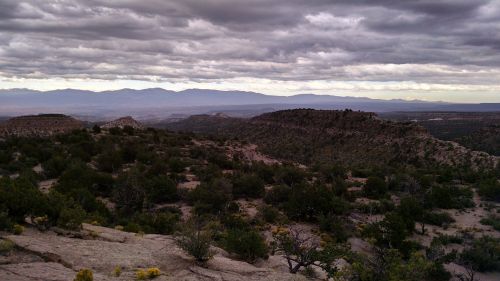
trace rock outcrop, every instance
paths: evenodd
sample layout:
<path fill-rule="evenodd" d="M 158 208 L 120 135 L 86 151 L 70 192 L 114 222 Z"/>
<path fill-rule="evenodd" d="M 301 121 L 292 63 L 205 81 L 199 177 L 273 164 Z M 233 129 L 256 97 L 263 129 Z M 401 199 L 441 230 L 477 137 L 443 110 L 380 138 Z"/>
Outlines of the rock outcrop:
<path fill-rule="evenodd" d="M 35 115 L 15 117 L 8 120 L 4 123 L 0 125 L 0 136 L 7 136 L 11 135 L 16 136 L 48 136 L 63 133 L 67 133 L 73 130 L 85 128 L 83 122 L 66 115 L 58 114 L 43 114 L 39 115 Z"/>
<path fill-rule="evenodd" d="M 143 129 L 143 125 L 139 122 L 134 119 L 130 116 L 126 116 L 109 122 L 101 126 L 101 128 L 105 129 L 116 128 L 122 128 L 122 129 L 127 126 L 131 127 L 135 129 Z"/>
<path fill-rule="evenodd" d="M 94 280 L 98 281 L 123 280 L 135 280 L 135 270 L 141 268 L 158 267 L 163 274 L 154 280 L 162 281 L 171 280 L 187 280 L 191 281 L 202 280 L 265 280 L 306 280 L 303 276 L 291 274 L 267 267 L 258 267 L 244 262 L 231 259 L 223 250 L 214 247 L 215 257 L 207 263 L 206 267 L 200 267 L 176 245 L 175 241 L 171 236 L 159 235 L 145 235 L 141 236 L 108 228 L 84 224 L 83 239 L 60 236 L 53 232 L 39 232 L 33 229 L 28 229 L 21 235 L 7 235 L 2 237 L 15 243 L 18 250 L 36 257 L 30 261 L 25 259 L 20 262 L 5 262 L 0 265 L 0 276 L 5 277 L 10 281 L 72 281 L 77 271 L 84 268 L 91 269 L 94 273 Z M 111 273 L 118 266 L 122 268 L 122 274 L 118 277 L 111 277 Z"/>

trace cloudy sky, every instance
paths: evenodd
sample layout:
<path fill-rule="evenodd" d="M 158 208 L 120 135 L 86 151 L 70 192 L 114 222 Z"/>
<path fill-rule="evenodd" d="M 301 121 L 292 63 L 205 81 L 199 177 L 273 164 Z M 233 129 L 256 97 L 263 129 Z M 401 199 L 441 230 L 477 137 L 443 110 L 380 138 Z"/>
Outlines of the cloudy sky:
<path fill-rule="evenodd" d="M 236 89 L 283 95 L 310 93 L 394 98 L 479 102 L 500 102 L 500 0 L 138 0 L 30 0 L 0 0 L 0 88 L 29 88 L 43 90 L 70 88 L 98 90 L 158 87 L 176 90 L 189 88 Z"/>

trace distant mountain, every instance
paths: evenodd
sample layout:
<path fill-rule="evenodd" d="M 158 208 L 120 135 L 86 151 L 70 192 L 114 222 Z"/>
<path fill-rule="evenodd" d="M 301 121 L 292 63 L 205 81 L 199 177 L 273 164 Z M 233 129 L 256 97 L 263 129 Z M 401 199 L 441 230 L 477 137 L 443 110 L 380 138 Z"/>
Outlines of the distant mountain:
<path fill-rule="evenodd" d="M 266 154 L 282 160 L 294 161 L 308 165 L 316 163 L 340 163 L 351 166 L 379 166 L 390 165 L 398 167 L 405 163 L 417 167 L 454 166 L 458 167 L 465 166 L 477 169 L 489 169 L 494 168 L 499 159 L 485 153 L 472 151 L 452 142 L 441 141 L 433 137 L 422 127 L 412 122 L 397 122 L 382 120 L 373 113 L 358 112 L 349 110 L 343 111 L 300 109 L 268 113 L 249 119 L 223 117 L 215 115 L 198 115 L 176 122 L 164 125 L 170 130 L 185 131 L 218 135 L 241 139 L 256 144 Z"/>
<path fill-rule="evenodd" d="M 388 100 L 324 95 L 304 94 L 292 96 L 278 96 L 266 95 L 254 92 L 193 89 L 178 92 L 157 88 L 141 90 L 125 89 L 113 91 L 98 92 L 69 89 L 43 92 L 23 89 L 0 90 L 0 114 L 5 115 L 36 114 L 47 112 L 58 112 L 75 115 L 86 120 L 85 116 L 94 116 L 110 118 L 129 115 L 142 120 L 160 118 L 166 118 L 171 115 L 182 114 L 188 115 L 215 112 L 223 112 L 232 116 L 254 116 L 264 112 L 305 107 L 319 109 L 348 109 L 377 112 L 402 111 L 432 111 L 441 110 L 474 111 L 500 111 L 500 104 L 454 104 L 439 102 Z"/>

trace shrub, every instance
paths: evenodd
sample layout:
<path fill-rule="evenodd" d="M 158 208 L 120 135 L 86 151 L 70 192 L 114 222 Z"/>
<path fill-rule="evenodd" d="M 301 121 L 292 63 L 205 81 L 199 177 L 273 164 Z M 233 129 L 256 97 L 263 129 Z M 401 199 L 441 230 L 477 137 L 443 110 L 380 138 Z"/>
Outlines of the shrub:
<path fill-rule="evenodd" d="M 493 227 L 496 230 L 500 231 L 500 217 L 492 215 L 491 215 L 486 218 L 481 219 L 480 223 L 484 225 L 489 225 Z"/>
<path fill-rule="evenodd" d="M 181 159 L 177 158 L 170 158 L 168 162 L 169 167 L 170 171 L 174 172 L 175 173 L 179 173 L 183 172 L 186 166 L 186 165 Z"/>
<path fill-rule="evenodd" d="M 458 236 L 454 235 L 452 235 L 440 234 L 440 235 L 434 238 L 433 241 L 435 240 L 439 243 L 443 245 L 454 244 L 461 244 L 465 241 L 462 240 L 464 239 Z"/>
<path fill-rule="evenodd" d="M 481 237 L 481 238 L 474 240 L 472 245 L 463 251 L 460 256 L 460 263 L 463 264 L 472 266 L 476 270 L 482 272 L 492 271 L 496 271 L 500 270 L 500 240 L 486 236 Z"/>
<path fill-rule="evenodd" d="M 235 176 L 233 179 L 233 196 L 236 198 L 248 197 L 251 198 L 259 198 L 263 196 L 265 192 L 264 183 L 258 176 L 246 174 L 246 175 Z"/>
<path fill-rule="evenodd" d="M 231 193 L 232 185 L 224 179 L 213 179 L 209 184 L 203 183 L 197 187 L 188 194 L 188 199 L 195 207 L 195 213 L 200 214 L 211 213 L 216 214 L 224 211 L 230 201 L 231 197 Z"/>
<path fill-rule="evenodd" d="M 388 189 L 387 185 L 384 179 L 377 177 L 369 177 L 364 188 L 364 192 L 367 197 L 370 198 L 374 199 L 378 199 L 382 197 L 387 193 Z"/>
<path fill-rule="evenodd" d="M 136 279 L 139 280 L 144 280 L 148 279 L 148 275 L 146 271 L 142 269 L 140 269 L 136 271 Z"/>
<path fill-rule="evenodd" d="M 475 205 L 471 198 L 473 194 L 471 190 L 467 188 L 462 188 L 454 186 L 432 186 L 432 192 L 427 193 L 426 203 L 431 207 L 435 207 L 445 209 L 460 209 L 474 207 Z"/>
<path fill-rule="evenodd" d="M 56 178 L 61 175 L 61 174 L 67 167 L 69 163 L 67 160 L 60 156 L 54 156 L 54 157 L 47 161 L 43 163 L 42 164 L 43 170 L 45 175 L 49 178 Z"/>
<path fill-rule="evenodd" d="M 121 275 L 122 271 L 122 270 L 121 266 L 116 266 L 113 271 L 112 275 L 115 277 L 119 277 Z"/>
<path fill-rule="evenodd" d="M 72 230 L 79 230 L 83 221 L 84 221 L 86 214 L 84 210 L 79 206 L 74 206 L 76 207 L 62 209 L 58 220 L 57 223 L 60 227 Z"/>
<path fill-rule="evenodd" d="M 406 223 L 402 217 L 398 213 L 394 212 L 389 212 L 385 217 L 383 221 L 367 225 L 363 230 L 363 236 L 368 237 L 374 238 L 376 241 L 376 245 L 383 247 L 400 249 L 403 245 L 405 240 L 408 235 L 407 227 Z"/>
<path fill-rule="evenodd" d="M 340 217 L 332 215 L 320 215 L 318 218 L 318 223 L 321 231 L 327 232 L 332 235 L 336 242 L 346 242 L 349 237 L 348 233 L 346 229 L 347 228 L 345 224 Z"/>
<path fill-rule="evenodd" d="M 148 268 L 146 272 L 147 272 L 147 276 L 151 279 L 155 278 L 161 275 L 161 272 L 159 268 L 153 267 L 155 268 Z"/>
<path fill-rule="evenodd" d="M 265 242 L 261 235 L 255 231 L 248 231 L 237 229 L 230 229 L 226 234 L 224 239 L 224 243 L 225 249 L 232 253 L 236 254 L 242 259 L 248 262 L 253 262 L 260 258 L 266 258 L 268 249 Z"/>
<path fill-rule="evenodd" d="M 8 215 L 9 214 L 5 211 L 0 211 L 0 230 L 11 230 L 13 227 L 13 223 Z"/>
<path fill-rule="evenodd" d="M 493 201 L 500 202 L 500 184 L 496 178 L 492 178 L 485 180 L 481 181 L 478 185 L 478 193 L 483 199 Z"/>
<path fill-rule="evenodd" d="M 176 184 L 169 178 L 165 176 L 156 176 L 146 181 L 146 196 L 149 202 L 155 203 L 172 202 L 178 199 L 177 190 Z"/>
<path fill-rule="evenodd" d="M 201 225 L 198 223 L 191 223 L 182 229 L 181 233 L 176 236 L 176 241 L 180 248 L 190 255 L 195 258 L 196 262 L 200 263 L 204 263 L 212 258 L 213 254 L 210 248 L 212 241 L 212 232 L 201 230 Z"/>
<path fill-rule="evenodd" d="M 77 274 L 74 280 L 75 281 L 93 281 L 93 273 L 91 270 L 87 269 L 81 269 Z"/>
<path fill-rule="evenodd" d="M 146 233 L 172 234 L 179 219 L 179 215 L 168 212 L 163 212 L 159 213 L 142 213 L 138 214 L 133 217 L 131 222 L 127 226 L 127 231 L 134 232 L 144 231 Z"/>
<path fill-rule="evenodd" d="M 14 248 L 14 243 L 8 240 L 0 240 L 0 255 L 5 255 L 12 251 Z"/>
<path fill-rule="evenodd" d="M 289 198 L 292 190 L 292 188 L 286 185 L 279 185 L 277 186 L 273 186 L 266 194 L 264 200 L 266 203 L 271 204 L 276 206 L 287 201 L 288 201 Z"/>
<path fill-rule="evenodd" d="M 19 235 L 23 233 L 24 231 L 24 227 L 18 224 L 15 224 L 13 228 L 13 232 L 15 235 Z"/>
<path fill-rule="evenodd" d="M 439 226 L 443 226 L 448 225 L 456 221 L 447 213 L 443 212 L 425 212 L 423 216 L 423 222 L 424 222 L 428 224 Z"/>
<path fill-rule="evenodd" d="M 348 202 L 337 196 L 332 189 L 325 186 L 314 186 L 306 184 L 295 185 L 289 199 L 284 205 L 285 212 L 289 218 L 297 220 L 312 221 L 316 221 L 318 216 L 322 214 L 325 215 L 331 214 L 340 215 L 345 213 L 349 207 Z"/>
<path fill-rule="evenodd" d="M 267 205 L 263 207 L 260 212 L 262 217 L 264 220 L 265 221 L 269 223 L 275 223 L 278 219 L 280 216 L 280 212 L 275 208 L 271 206 L 267 206 Z"/>
<path fill-rule="evenodd" d="M 97 134 L 101 133 L 101 129 L 100 126 L 98 126 L 97 124 L 93 126 L 92 129 L 93 133 Z"/>

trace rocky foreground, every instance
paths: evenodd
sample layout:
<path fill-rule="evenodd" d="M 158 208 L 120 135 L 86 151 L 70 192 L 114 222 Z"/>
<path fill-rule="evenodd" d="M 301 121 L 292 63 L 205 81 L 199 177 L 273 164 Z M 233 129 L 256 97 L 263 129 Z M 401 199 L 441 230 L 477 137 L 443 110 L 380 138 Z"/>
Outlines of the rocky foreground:
<path fill-rule="evenodd" d="M 306 280 L 304 276 L 288 274 L 282 257 L 272 257 L 259 267 L 243 262 L 231 259 L 227 253 L 220 249 L 214 247 L 215 257 L 207 263 L 206 267 L 200 267 L 178 247 L 171 236 L 159 235 L 138 235 L 108 228 L 84 224 L 82 232 L 77 234 L 73 233 L 61 235 L 51 231 L 43 232 L 33 229 L 27 229 L 22 235 L 3 235 L 2 239 L 13 241 L 16 249 L 6 256 L 0 256 L 0 279 L 11 281 L 72 281 L 79 270 L 85 268 L 93 270 L 95 281 L 135 280 L 135 273 L 137 269 L 153 267 L 157 267 L 161 270 L 162 275 L 154 279 L 159 281 L 172 280 L 299 280 Z M 114 276 L 113 271 L 118 267 L 122 268 L 121 276 Z"/>

